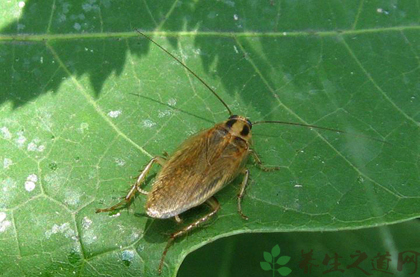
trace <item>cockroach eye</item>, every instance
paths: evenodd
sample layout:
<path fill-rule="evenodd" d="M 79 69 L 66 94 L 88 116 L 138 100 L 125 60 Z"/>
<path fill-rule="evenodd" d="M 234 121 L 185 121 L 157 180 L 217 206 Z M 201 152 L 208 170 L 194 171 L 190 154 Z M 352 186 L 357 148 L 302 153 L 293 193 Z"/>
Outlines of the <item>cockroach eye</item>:
<path fill-rule="evenodd" d="M 249 133 L 249 127 L 246 125 L 244 125 L 242 131 L 240 132 L 241 136 L 247 136 Z"/>
<path fill-rule="evenodd" d="M 226 127 L 230 129 L 236 122 L 238 120 L 234 119 L 231 119 L 227 121 L 225 125 L 226 125 Z"/>

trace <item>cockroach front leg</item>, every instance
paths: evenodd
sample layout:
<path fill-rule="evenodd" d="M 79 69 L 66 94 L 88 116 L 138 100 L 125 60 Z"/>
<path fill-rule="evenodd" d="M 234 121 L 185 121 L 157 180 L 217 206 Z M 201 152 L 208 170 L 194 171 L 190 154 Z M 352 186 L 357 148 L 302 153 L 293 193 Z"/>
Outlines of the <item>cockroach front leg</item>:
<path fill-rule="evenodd" d="M 237 202 L 238 212 L 241 216 L 243 219 L 248 220 L 249 218 L 243 214 L 242 209 L 241 203 L 244 196 L 246 187 L 248 183 L 249 177 L 249 171 L 250 170 L 246 169 L 242 172 L 244 175 L 244 177 L 241 184 L 239 193 L 237 197 Z"/>
<path fill-rule="evenodd" d="M 183 229 L 172 234 L 171 235 L 167 243 L 163 253 L 161 259 L 158 270 L 159 274 L 161 274 L 163 264 L 168 250 L 173 243 L 176 238 L 181 236 L 185 234 L 189 231 L 197 227 L 206 221 L 218 212 L 220 208 L 220 204 L 214 196 L 210 198 L 205 202 L 205 203 L 209 205 L 212 209 L 212 211 L 206 215 L 191 224 L 187 226 Z"/>
<path fill-rule="evenodd" d="M 253 157 L 253 158 L 256 163 L 257 167 L 266 172 L 275 171 L 281 169 L 281 167 L 277 166 L 265 166 L 262 162 L 258 155 L 254 150 L 250 149 L 250 152 Z"/>
<path fill-rule="evenodd" d="M 140 188 L 141 183 L 142 184 L 151 168 L 152 168 L 153 164 L 156 163 L 160 164 L 161 166 L 165 164 L 165 159 L 161 157 L 153 157 L 155 158 L 151 159 L 139 176 L 137 179 L 135 183 L 131 188 L 127 195 L 126 195 L 122 201 L 113 206 L 109 208 L 102 209 L 98 209 L 97 208 L 96 213 L 103 212 L 107 212 L 115 210 L 128 205 L 131 201 L 137 191 L 142 194 L 146 195 L 149 193 L 148 192 Z"/>

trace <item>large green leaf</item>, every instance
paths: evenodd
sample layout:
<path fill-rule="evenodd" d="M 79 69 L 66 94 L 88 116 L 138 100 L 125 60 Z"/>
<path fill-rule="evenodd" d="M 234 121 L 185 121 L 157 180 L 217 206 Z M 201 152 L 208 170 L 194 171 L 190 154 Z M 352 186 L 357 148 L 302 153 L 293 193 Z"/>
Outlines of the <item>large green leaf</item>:
<path fill-rule="evenodd" d="M 239 179 L 218 194 L 222 209 L 210 226 L 193 232 L 187 238 L 179 239 L 168 253 L 163 276 L 175 275 L 180 262 L 189 252 L 217 238 L 244 232 L 342 230 L 389 224 L 414 218 L 420 215 L 419 182 L 419 37 L 419 7 L 412 1 L 391 2 L 387 1 L 182 1 L 85 1 L 29 0 L 17 2 L 5 1 L 0 2 L 0 75 L 1 143 L 0 246 L 0 269 L 7 275 L 139 275 L 154 276 L 169 234 L 180 228 L 174 221 L 151 220 L 144 215 L 145 198 L 139 197 L 129 211 L 110 216 L 94 213 L 95 209 L 114 204 L 126 193 L 138 171 L 153 156 L 172 151 L 191 134 L 227 118 L 226 111 L 213 95 L 171 58 L 137 34 L 134 29 L 139 27 L 179 57 L 212 86 L 236 113 L 248 116 L 251 120 L 276 119 L 340 129 L 357 135 L 349 135 L 276 125 L 256 125 L 253 129 L 254 147 L 266 164 L 282 166 L 278 172 L 263 173 L 250 163 L 251 181 L 243 205 L 244 212 L 251 219 L 245 223 L 235 210 Z M 205 209 L 196 209 L 183 216 L 185 224 L 205 213 Z M 365 137 L 388 141 L 384 144 Z"/>

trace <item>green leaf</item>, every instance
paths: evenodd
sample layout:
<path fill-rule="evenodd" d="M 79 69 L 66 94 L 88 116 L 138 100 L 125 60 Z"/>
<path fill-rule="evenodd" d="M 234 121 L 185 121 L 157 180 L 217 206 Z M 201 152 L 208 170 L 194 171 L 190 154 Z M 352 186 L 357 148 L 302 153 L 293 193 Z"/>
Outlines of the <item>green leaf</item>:
<path fill-rule="evenodd" d="M 291 257 L 287 256 L 282 256 L 278 258 L 276 263 L 280 265 L 284 265 L 288 263 L 289 262 Z"/>
<path fill-rule="evenodd" d="M 267 252 L 264 252 L 263 254 L 264 258 L 267 262 L 271 263 L 273 262 L 273 258 L 271 254 Z"/>
<path fill-rule="evenodd" d="M 292 271 L 290 268 L 286 267 L 282 267 L 277 270 L 281 276 L 285 276 L 289 275 Z"/>
<path fill-rule="evenodd" d="M 260 262 L 260 265 L 262 269 L 266 271 L 271 270 L 272 270 L 272 267 L 270 263 L 266 262 Z"/>
<path fill-rule="evenodd" d="M 244 221 L 237 213 L 236 197 L 241 177 L 216 194 L 222 208 L 209 226 L 191 231 L 186 238 L 178 238 L 169 250 L 164 265 L 162 276 L 173 276 L 186 255 L 199 247 L 219 238 L 245 232 L 331 231 L 387 225 L 420 216 L 419 168 L 418 163 L 420 138 L 419 129 L 418 47 L 419 43 L 418 8 L 414 1 L 401 1 L 394 5 L 388 1 L 268 1 L 255 6 L 255 1 L 80 1 L 22 1 L 0 1 L 0 151 L 0 242 L 8 242 L 0 250 L 1 270 L 8 268 L 7 275 L 62 275 L 97 276 L 102 274 L 155 276 L 160 259 L 170 234 L 184 227 L 170 220 L 152 220 L 144 214 L 145 197 L 137 197 L 129 209 L 112 215 L 95 214 L 95 209 L 112 206 L 125 196 L 138 172 L 154 156 L 173 151 L 192 134 L 227 119 L 228 115 L 222 104 L 197 80 L 158 48 L 139 36 L 135 29 L 140 28 L 181 59 L 211 86 L 235 113 L 247 116 L 252 120 L 281 120 L 344 130 L 347 134 L 287 126 L 263 124 L 253 126 L 253 147 L 266 165 L 281 166 L 281 171 L 262 172 L 249 161 L 250 179 L 242 206 L 250 221 Z M 196 208 L 181 215 L 186 225 L 209 211 L 205 208 Z M 150 190 L 153 179 L 152 173 L 144 189 Z M 386 141 L 390 144 L 373 141 L 366 136 Z"/>
<path fill-rule="evenodd" d="M 271 254 L 273 258 L 277 257 L 280 253 L 280 247 L 277 245 L 276 245 L 272 248 L 271 253 Z"/>

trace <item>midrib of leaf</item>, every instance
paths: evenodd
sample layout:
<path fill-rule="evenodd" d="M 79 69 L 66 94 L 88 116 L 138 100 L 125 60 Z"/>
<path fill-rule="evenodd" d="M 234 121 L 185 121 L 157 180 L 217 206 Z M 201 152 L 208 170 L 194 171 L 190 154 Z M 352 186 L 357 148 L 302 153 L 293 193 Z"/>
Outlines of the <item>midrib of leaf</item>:
<path fill-rule="evenodd" d="M 207 32 L 203 31 L 141 31 L 147 35 L 170 37 L 189 37 L 193 36 L 214 37 L 292 37 L 321 36 L 328 37 L 342 35 L 353 35 L 373 33 L 401 32 L 411 30 L 420 30 L 420 26 L 398 26 L 394 27 L 369 28 L 356 30 L 343 30 L 321 31 L 314 31 L 310 30 L 304 31 L 291 31 L 269 32 L 221 32 L 211 31 Z M 0 41 L 34 41 L 57 40 L 90 39 L 117 38 L 127 38 L 138 37 L 139 35 L 133 28 L 133 31 L 125 32 L 114 32 L 69 34 L 20 34 L 14 35 L 6 34 L 0 35 Z"/>

